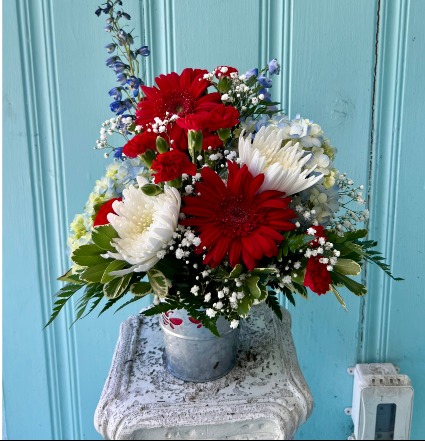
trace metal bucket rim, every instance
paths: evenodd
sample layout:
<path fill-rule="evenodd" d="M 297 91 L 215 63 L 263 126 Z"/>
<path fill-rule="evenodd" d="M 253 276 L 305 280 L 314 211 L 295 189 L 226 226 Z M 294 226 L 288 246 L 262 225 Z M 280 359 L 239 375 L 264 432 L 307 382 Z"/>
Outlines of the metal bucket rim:
<path fill-rule="evenodd" d="M 212 340 L 217 338 L 221 338 L 239 330 L 239 328 L 232 329 L 232 328 L 227 331 L 224 333 L 220 333 L 220 337 L 218 337 L 213 334 L 209 337 L 202 338 L 198 337 L 187 336 L 180 334 L 174 332 L 168 329 L 160 322 L 160 325 L 163 331 L 176 337 L 179 338 L 187 340 L 192 340 L 205 341 Z"/>

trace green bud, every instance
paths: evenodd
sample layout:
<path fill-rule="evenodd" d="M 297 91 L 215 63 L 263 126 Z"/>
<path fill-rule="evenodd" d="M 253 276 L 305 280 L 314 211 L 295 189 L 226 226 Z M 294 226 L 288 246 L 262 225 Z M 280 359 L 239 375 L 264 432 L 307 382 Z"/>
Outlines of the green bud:
<path fill-rule="evenodd" d="M 199 154 L 202 150 L 203 135 L 201 130 L 197 131 L 193 130 L 189 130 L 188 133 L 188 150 L 194 162 L 196 160 L 195 159 Z"/>
<path fill-rule="evenodd" d="M 141 160 L 144 162 L 147 168 L 151 168 L 150 167 L 152 163 L 155 158 L 155 154 L 153 150 L 147 150 L 144 154 L 140 155 Z"/>
<path fill-rule="evenodd" d="M 159 135 L 156 139 L 156 148 L 159 153 L 164 153 L 168 151 L 169 149 L 169 147 L 165 139 L 160 136 Z"/>
<path fill-rule="evenodd" d="M 167 184 L 171 187 L 178 188 L 178 189 L 182 187 L 182 179 L 183 178 L 179 177 L 175 179 L 167 182 Z"/>
<path fill-rule="evenodd" d="M 155 196 L 163 192 L 160 186 L 153 184 L 146 184 L 142 187 L 141 188 L 144 193 L 145 194 L 149 196 Z"/>
<path fill-rule="evenodd" d="M 229 92 L 229 91 L 231 88 L 232 82 L 230 78 L 226 76 L 224 76 L 220 78 L 220 79 L 217 86 L 218 91 L 223 94 Z"/>
<path fill-rule="evenodd" d="M 225 141 L 229 138 L 231 134 L 231 130 L 228 128 L 223 128 L 225 129 L 220 129 L 217 131 L 218 137 L 219 135 L 220 140 Z"/>

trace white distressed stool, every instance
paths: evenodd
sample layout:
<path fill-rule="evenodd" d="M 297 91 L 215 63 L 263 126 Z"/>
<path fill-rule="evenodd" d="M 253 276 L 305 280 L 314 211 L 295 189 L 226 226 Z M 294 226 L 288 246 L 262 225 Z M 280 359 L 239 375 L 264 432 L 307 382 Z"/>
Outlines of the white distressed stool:
<path fill-rule="evenodd" d="M 312 396 L 299 367 L 290 329 L 291 321 L 288 311 L 282 308 L 283 320 L 279 320 L 266 305 L 258 305 L 252 309 L 249 318 L 241 322 L 240 343 L 235 369 L 220 379 L 204 383 L 185 382 L 174 377 L 166 370 L 163 358 L 163 339 L 157 316 L 149 317 L 142 315 L 132 316 L 121 324 L 120 334 L 113 358 L 111 369 L 95 413 L 95 428 L 105 439 L 120 440 L 208 439 L 212 440 L 227 439 L 292 439 L 298 428 L 310 415 L 313 405 Z"/>

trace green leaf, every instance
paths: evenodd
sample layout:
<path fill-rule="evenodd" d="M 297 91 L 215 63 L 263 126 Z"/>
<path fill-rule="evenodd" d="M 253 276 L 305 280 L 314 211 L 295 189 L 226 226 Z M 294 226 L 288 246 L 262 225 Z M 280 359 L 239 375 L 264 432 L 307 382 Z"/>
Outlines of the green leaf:
<path fill-rule="evenodd" d="M 302 284 L 297 283 L 293 283 L 293 286 L 296 291 L 303 297 L 308 300 L 308 292 L 306 287 Z"/>
<path fill-rule="evenodd" d="M 217 87 L 218 91 L 222 94 L 226 93 L 231 89 L 232 83 L 231 79 L 230 78 L 226 76 L 222 76 L 218 82 Z"/>
<path fill-rule="evenodd" d="M 243 268 L 241 264 L 236 264 L 235 266 L 228 277 L 230 279 L 234 279 L 238 277 L 242 272 Z"/>
<path fill-rule="evenodd" d="M 151 286 L 149 282 L 138 282 L 131 285 L 130 288 L 131 293 L 135 295 L 135 296 L 139 298 L 146 295 L 147 294 L 151 293 L 153 291 Z"/>
<path fill-rule="evenodd" d="M 345 310 L 347 311 L 347 308 L 345 303 L 342 297 L 334 285 L 331 284 L 330 287 L 331 290 L 334 294 L 338 301 Z"/>
<path fill-rule="evenodd" d="M 110 275 L 111 272 L 120 270 L 124 268 L 127 264 L 125 261 L 115 260 L 113 260 L 113 261 L 109 263 L 105 270 L 100 282 L 104 284 L 112 280 L 118 276 L 116 276 Z"/>
<path fill-rule="evenodd" d="M 114 314 L 116 313 L 128 305 L 135 302 L 136 301 L 140 300 L 141 297 L 139 296 L 135 296 L 123 304 L 118 308 L 115 310 Z"/>
<path fill-rule="evenodd" d="M 249 296 L 245 295 L 245 297 L 240 300 L 238 304 L 238 314 L 243 317 L 247 316 L 253 303 L 253 301 Z"/>
<path fill-rule="evenodd" d="M 305 274 L 306 270 L 305 268 L 300 268 L 297 270 L 293 270 L 292 274 L 291 275 L 292 281 L 302 286 L 304 285 Z M 293 275 L 296 274 L 296 276 Z"/>
<path fill-rule="evenodd" d="M 169 287 L 169 283 L 167 279 L 162 272 L 157 269 L 152 269 L 147 272 L 149 282 L 151 286 L 154 293 L 159 297 L 163 298 L 167 296 Z"/>
<path fill-rule="evenodd" d="M 79 320 L 83 315 L 88 305 L 93 298 L 99 298 L 99 296 L 103 297 L 102 292 L 102 285 L 98 283 L 94 283 L 86 286 L 84 294 L 77 303 L 77 313 L 75 318 L 72 324 Z"/>
<path fill-rule="evenodd" d="M 103 314 L 103 313 L 109 309 L 118 301 L 119 301 L 119 297 L 111 299 L 108 300 L 108 301 L 100 312 L 99 311 L 98 317 Z"/>
<path fill-rule="evenodd" d="M 161 301 L 158 305 L 154 305 L 150 308 L 144 311 L 143 314 L 147 316 L 152 316 L 157 314 L 164 313 L 172 309 L 180 309 L 177 307 L 178 308 L 174 307 L 177 305 L 174 305 L 168 301 Z"/>
<path fill-rule="evenodd" d="M 268 291 L 266 286 L 262 284 L 259 285 L 259 286 L 261 293 L 258 299 L 257 300 L 261 302 L 262 301 L 266 299 L 268 295 Z"/>
<path fill-rule="evenodd" d="M 111 251 L 116 252 L 115 248 L 111 244 L 112 239 L 117 238 L 118 234 L 111 224 L 99 226 L 94 228 L 91 237 L 95 245 L 102 249 L 106 251 Z"/>
<path fill-rule="evenodd" d="M 72 268 L 69 270 L 63 275 L 57 278 L 57 280 L 69 283 L 77 283 L 79 279 L 78 275 L 75 275 L 72 270 Z"/>
<path fill-rule="evenodd" d="M 141 188 L 143 192 L 143 193 L 147 195 L 148 196 L 155 196 L 163 192 L 162 188 L 160 186 L 153 184 L 146 184 Z"/>
<path fill-rule="evenodd" d="M 103 249 L 94 244 L 89 244 L 87 245 L 83 245 L 74 251 L 71 256 L 72 261 L 77 264 L 83 266 L 93 266 L 97 264 L 102 263 L 105 259 L 99 256 L 104 253 Z"/>
<path fill-rule="evenodd" d="M 366 294 L 367 290 L 365 286 L 357 282 L 342 274 L 339 274 L 335 272 L 332 272 L 331 275 L 332 281 L 338 284 L 340 284 L 344 286 L 356 295 L 358 296 L 362 296 Z"/>
<path fill-rule="evenodd" d="M 279 303 L 277 296 L 271 292 L 269 292 L 269 294 L 267 298 L 266 299 L 266 304 L 270 307 L 281 321 L 283 317 L 280 304 Z"/>
<path fill-rule="evenodd" d="M 119 298 L 126 290 L 131 280 L 132 274 L 127 274 L 122 277 L 117 277 L 106 283 L 103 287 L 103 291 L 106 297 L 113 299 Z"/>
<path fill-rule="evenodd" d="M 360 265 L 351 259 L 339 258 L 334 266 L 334 270 L 341 274 L 348 275 L 357 275 L 360 273 L 361 269 Z"/>
<path fill-rule="evenodd" d="M 252 275 L 267 275 L 276 273 L 279 271 L 275 268 L 255 268 L 249 273 Z"/>
<path fill-rule="evenodd" d="M 358 230 L 346 233 L 345 236 L 346 240 L 350 241 L 361 238 L 366 237 L 368 233 L 368 230 L 366 229 L 360 229 Z"/>
<path fill-rule="evenodd" d="M 52 323 L 62 309 L 66 303 L 77 291 L 81 289 L 83 285 L 79 283 L 69 283 L 59 290 L 56 294 L 57 299 L 54 303 L 53 307 L 53 311 L 49 320 L 44 327 L 45 328 Z"/>
<path fill-rule="evenodd" d="M 244 284 L 249 290 L 252 297 L 258 299 L 261 295 L 261 290 L 259 286 L 258 285 L 259 280 L 260 282 L 260 277 L 258 276 L 252 276 L 250 277 L 249 277 L 244 280 Z"/>
<path fill-rule="evenodd" d="M 109 261 L 105 261 L 96 265 L 87 268 L 81 273 L 80 278 L 85 281 L 90 282 L 101 282 L 103 276 L 105 272 L 105 271 L 109 265 Z"/>

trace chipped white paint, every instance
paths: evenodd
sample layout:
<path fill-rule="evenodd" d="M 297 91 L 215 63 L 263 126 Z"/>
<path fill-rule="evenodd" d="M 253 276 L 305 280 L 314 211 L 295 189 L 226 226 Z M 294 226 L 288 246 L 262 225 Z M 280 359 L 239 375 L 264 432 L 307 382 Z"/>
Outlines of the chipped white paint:
<path fill-rule="evenodd" d="M 283 321 L 278 320 L 265 304 L 254 308 L 250 317 L 241 324 L 240 340 L 236 366 L 229 374 L 217 380 L 204 383 L 185 382 L 174 377 L 165 369 L 163 357 L 163 339 L 157 317 L 132 316 L 122 324 L 110 372 L 95 413 L 95 428 L 106 439 L 292 439 L 299 426 L 310 416 L 313 404 L 312 396 L 299 367 L 290 329 L 291 321 L 289 313 L 283 308 Z"/>

